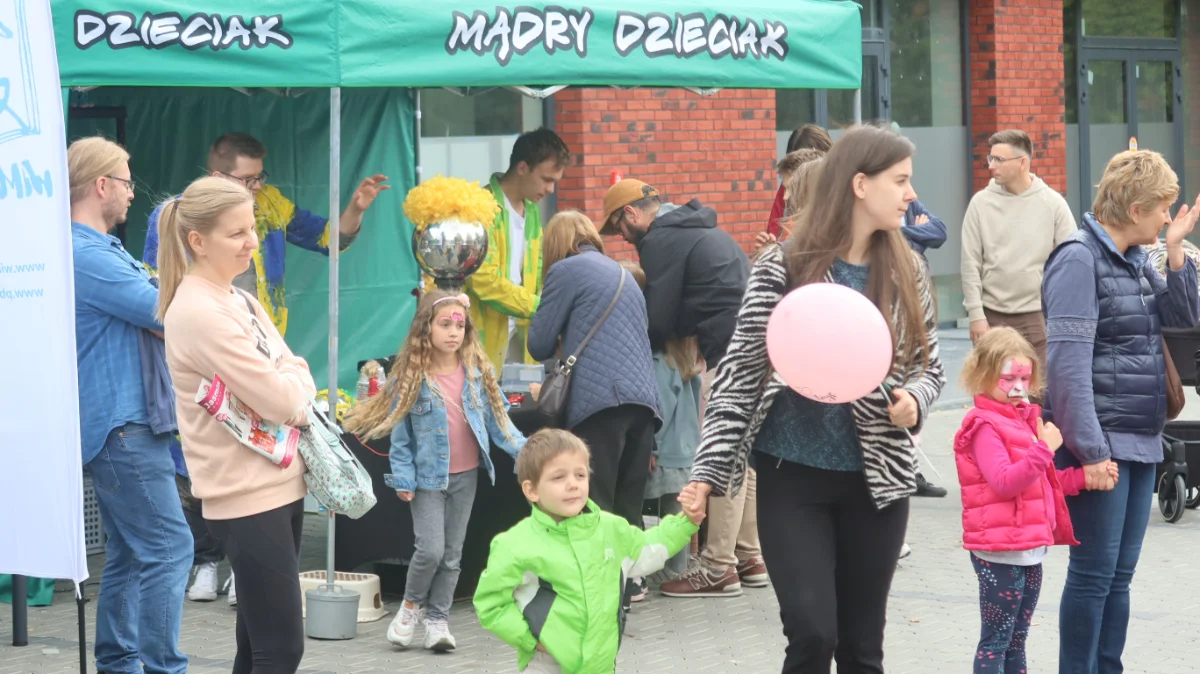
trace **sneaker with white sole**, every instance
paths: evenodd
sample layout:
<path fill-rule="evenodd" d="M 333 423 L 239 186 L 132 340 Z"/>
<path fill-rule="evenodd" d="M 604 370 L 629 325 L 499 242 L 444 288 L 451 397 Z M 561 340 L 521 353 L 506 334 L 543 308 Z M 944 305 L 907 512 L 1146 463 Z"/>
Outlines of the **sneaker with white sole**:
<path fill-rule="evenodd" d="M 731 567 L 726 568 L 724 572 L 715 575 L 710 573 L 702 567 L 698 567 L 677 580 L 669 581 L 662 584 L 660 590 L 663 595 L 671 597 L 732 597 L 742 595 L 743 591 L 741 582 L 735 568 Z"/>
<path fill-rule="evenodd" d="M 424 640 L 424 648 L 439 653 L 444 653 L 456 649 L 456 641 L 450 631 L 446 620 L 427 620 L 424 620 L 425 631 Z"/>
<path fill-rule="evenodd" d="M 217 597 L 218 569 L 218 563 L 203 563 L 195 566 L 193 570 L 194 579 L 186 594 L 187 599 L 194 602 L 208 602 L 215 601 Z"/>
<path fill-rule="evenodd" d="M 903 559 L 911 555 L 912 550 L 908 543 L 904 543 L 900 551 L 899 559 Z"/>
<path fill-rule="evenodd" d="M 230 607 L 237 607 L 237 599 L 234 575 L 231 571 L 231 574 L 224 586 L 227 593 L 227 602 Z"/>
<path fill-rule="evenodd" d="M 412 644 L 415 627 L 423 619 L 424 613 L 423 609 L 405 600 L 388 628 L 386 637 L 389 642 L 395 645 L 407 648 Z"/>

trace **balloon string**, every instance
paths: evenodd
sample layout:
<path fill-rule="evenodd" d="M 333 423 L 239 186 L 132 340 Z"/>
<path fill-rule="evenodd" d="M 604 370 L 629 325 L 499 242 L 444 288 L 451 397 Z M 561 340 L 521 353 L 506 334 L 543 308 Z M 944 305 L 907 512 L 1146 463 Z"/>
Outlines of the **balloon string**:
<path fill-rule="evenodd" d="M 902 429 L 906 434 L 912 443 L 914 448 L 918 454 L 936 475 L 938 479 L 944 481 L 943 477 L 927 456 L 923 451 L 917 438 L 907 429 Z M 891 391 L 891 387 L 882 382 L 878 390 L 885 396 L 885 401 L 890 407 Z"/>

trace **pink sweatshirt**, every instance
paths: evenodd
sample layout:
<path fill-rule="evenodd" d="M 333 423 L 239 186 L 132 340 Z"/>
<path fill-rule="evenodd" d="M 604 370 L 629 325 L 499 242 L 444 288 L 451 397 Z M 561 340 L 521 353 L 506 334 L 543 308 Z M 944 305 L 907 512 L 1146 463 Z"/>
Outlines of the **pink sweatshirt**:
<path fill-rule="evenodd" d="M 985 551 L 1024 551 L 1047 545 L 1074 543 L 1073 529 L 1063 496 L 1078 494 L 1085 486 L 1084 473 L 1078 468 L 1056 470 L 1053 465 L 1053 451 L 1035 435 L 1041 411 L 1037 405 L 999 403 L 985 396 L 975 396 L 976 407 L 968 413 L 955 440 L 955 454 L 962 491 L 963 509 L 964 548 Z"/>
<path fill-rule="evenodd" d="M 247 295 L 191 275 L 184 277 L 164 319 L 167 364 L 172 375 L 182 446 L 195 497 L 202 500 L 204 518 L 216 520 L 239 518 L 272 510 L 302 499 L 307 492 L 303 477 L 305 465 L 299 455 L 287 469 L 281 469 L 245 446 L 194 401 L 202 379 L 219 375 L 232 393 L 261 416 L 271 422 L 303 421 L 304 408 L 316 389 L 306 362 L 292 353 L 256 299 L 250 298 L 254 317 L 246 303 Z"/>

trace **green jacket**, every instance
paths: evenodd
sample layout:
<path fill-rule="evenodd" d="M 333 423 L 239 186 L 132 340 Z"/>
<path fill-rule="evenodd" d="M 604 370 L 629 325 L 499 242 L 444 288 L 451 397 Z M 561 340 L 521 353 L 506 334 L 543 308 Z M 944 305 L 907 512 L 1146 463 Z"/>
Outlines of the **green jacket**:
<path fill-rule="evenodd" d="M 493 539 L 488 564 L 477 586 L 474 602 L 481 625 L 518 650 L 518 667 L 525 670 L 539 641 L 566 674 L 613 673 L 625 618 L 621 600 L 627 578 L 648 575 L 662 568 L 667 560 L 686 546 L 698 527 L 680 515 L 668 516 L 657 526 L 643 532 L 616 515 L 602 511 L 590 499 L 582 514 L 558 523 L 534 505 L 531 516 Z"/>

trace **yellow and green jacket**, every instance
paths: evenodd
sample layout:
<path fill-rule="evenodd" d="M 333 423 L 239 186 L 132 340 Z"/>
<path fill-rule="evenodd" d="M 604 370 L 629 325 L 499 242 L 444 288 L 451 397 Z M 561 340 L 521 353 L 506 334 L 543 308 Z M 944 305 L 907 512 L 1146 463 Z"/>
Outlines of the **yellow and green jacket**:
<path fill-rule="evenodd" d="M 488 252 L 482 265 L 466 280 L 465 289 L 471 300 L 470 314 L 483 342 L 485 350 L 498 375 L 502 371 L 509 340 L 509 317 L 516 317 L 518 329 L 523 333 L 528 329 L 528 320 L 536 310 L 539 302 L 542 283 L 542 233 L 539 210 L 536 203 L 526 199 L 525 247 L 522 285 L 516 285 L 509 279 L 509 217 L 499 183 L 500 173 L 491 177 L 490 188 L 501 209 L 495 219 L 488 228 Z M 525 359 L 528 364 L 537 362 L 526 351 Z"/>
<path fill-rule="evenodd" d="M 258 299 L 283 337 L 286 333 L 288 312 L 286 302 L 285 283 L 285 244 L 289 243 L 327 256 L 330 236 L 328 219 L 298 208 L 273 185 L 262 185 L 255 202 L 256 230 L 260 245 L 252 256 L 257 274 Z M 150 217 L 142 262 L 153 274 L 157 274 L 158 222 L 163 207 L 172 203 L 168 201 L 155 208 Z M 342 235 L 339 240 L 340 249 L 345 250 L 356 237 Z"/>

